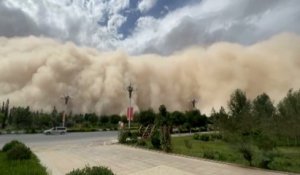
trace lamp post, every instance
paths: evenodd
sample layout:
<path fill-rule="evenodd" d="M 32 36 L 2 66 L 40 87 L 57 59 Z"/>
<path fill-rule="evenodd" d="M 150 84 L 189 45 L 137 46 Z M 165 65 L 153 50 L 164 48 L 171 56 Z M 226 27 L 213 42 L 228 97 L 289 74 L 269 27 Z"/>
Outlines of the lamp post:
<path fill-rule="evenodd" d="M 192 99 L 191 104 L 192 102 L 192 109 L 196 109 L 196 103 L 199 102 L 195 99 Z"/>
<path fill-rule="evenodd" d="M 131 125 L 131 120 L 133 117 L 133 110 L 131 101 L 132 97 L 132 92 L 133 94 L 134 89 L 131 83 L 130 84 L 127 88 L 127 89 L 129 96 L 129 106 L 127 110 L 128 126 L 129 130 Z"/>
<path fill-rule="evenodd" d="M 66 96 L 60 97 L 64 100 L 65 108 L 65 109 L 63 113 L 62 124 L 63 127 L 65 127 L 65 121 L 66 113 L 69 101 L 70 101 L 71 97 L 68 95 L 64 95 Z"/>

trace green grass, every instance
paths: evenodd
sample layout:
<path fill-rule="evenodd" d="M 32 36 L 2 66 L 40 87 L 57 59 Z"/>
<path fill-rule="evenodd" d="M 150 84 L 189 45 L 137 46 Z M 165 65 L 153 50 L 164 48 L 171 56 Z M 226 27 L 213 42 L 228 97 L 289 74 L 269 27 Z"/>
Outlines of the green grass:
<path fill-rule="evenodd" d="M 239 164 L 244 165 L 248 165 L 247 161 L 245 161 L 243 157 L 237 150 L 234 146 L 230 144 L 220 140 L 212 141 L 208 141 L 206 142 L 198 140 L 194 140 L 192 136 L 185 136 L 183 137 L 173 137 L 172 140 L 173 151 L 174 153 L 186 155 L 195 157 L 206 158 L 221 161 Z M 269 168 L 275 170 L 286 171 L 300 173 L 300 147 L 278 147 L 275 151 L 276 155 L 273 161 L 269 164 Z M 257 148 L 253 147 L 254 151 L 254 166 L 259 167 L 259 164 L 263 156 L 263 152 L 259 151 Z"/>
<path fill-rule="evenodd" d="M 21 160 L 15 161 L 7 160 L 6 155 L 5 153 L 1 152 L 0 153 L 0 174 L 7 175 L 47 175 L 46 169 L 40 164 L 38 159 L 37 159 L 34 155 L 32 159 L 28 160 Z"/>
<path fill-rule="evenodd" d="M 279 147 L 278 149 L 279 155 L 277 158 L 276 156 L 274 160 L 271 164 L 270 167 L 275 170 L 289 171 L 292 172 L 300 173 L 300 147 Z"/>
<path fill-rule="evenodd" d="M 247 163 L 240 154 L 237 151 L 236 152 L 232 146 L 222 141 L 214 141 L 204 142 L 199 140 L 195 140 L 190 136 L 186 136 L 182 137 L 176 137 L 172 138 L 172 142 L 173 150 L 174 153 L 182 154 L 190 156 L 205 158 L 206 158 L 211 154 L 215 154 L 215 158 L 209 158 L 212 159 L 219 160 L 229 162 L 243 164 L 247 164 Z M 191 149 L 188 149 L 185 145 L 185 140 L 188 140 L 191 144 Z"/>

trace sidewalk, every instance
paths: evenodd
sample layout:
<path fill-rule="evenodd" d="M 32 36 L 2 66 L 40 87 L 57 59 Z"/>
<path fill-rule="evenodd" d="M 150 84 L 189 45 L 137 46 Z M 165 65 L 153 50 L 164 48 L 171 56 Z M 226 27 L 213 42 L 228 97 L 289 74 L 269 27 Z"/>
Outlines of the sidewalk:
<path fill-rule="evenodd" d="M 41 146 L 37 147 L 33 147 L 34 152 L 36 153 L 41 161 L 50 171 L 54 175 L 63 175 L 75 168 L 81 168 L 87 165 L 93 166 L 98 165 L 106 166 L 110 168 L 118 175 L 198 175 L 242 175 L 274 175 L 285 174 L 257 169 L 245 168 L 237 166 L 215 162 L 167 154 L 148 150 L 138 149 L 131 147 L 119 145 L 105 145 L 94 142 L 89 143 L 82 143 L 58 145 L 51 147 Z"/>

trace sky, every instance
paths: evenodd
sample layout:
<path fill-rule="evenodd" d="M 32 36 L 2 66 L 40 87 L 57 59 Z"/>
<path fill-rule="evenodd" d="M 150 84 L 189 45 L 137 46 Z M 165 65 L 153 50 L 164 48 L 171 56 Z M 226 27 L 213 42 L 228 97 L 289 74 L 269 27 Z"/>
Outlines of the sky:
<path fill-rule="evenodd" d="M 96 48 L 101 51 L 111 51 L 120 49 L 132 55 L 138 55 L 147 53 L 151 53 L 163 55 L 169 55 L 173 53 L 195 45 L 199 45 L 205 47 L 213 44 L 217 42 L 227 42 L 238 43 L 244 45 L 250 45 L 269 38 L 277 34 L 289 32 L 299 34 L 300 32 L 300 0 L 0 0 L 0 36 L 9 38 L 14 37 L 24 37 L 32 35 L 40 37 L 49 37 L 62 42 L 73 42 L 77 45 Z"/>

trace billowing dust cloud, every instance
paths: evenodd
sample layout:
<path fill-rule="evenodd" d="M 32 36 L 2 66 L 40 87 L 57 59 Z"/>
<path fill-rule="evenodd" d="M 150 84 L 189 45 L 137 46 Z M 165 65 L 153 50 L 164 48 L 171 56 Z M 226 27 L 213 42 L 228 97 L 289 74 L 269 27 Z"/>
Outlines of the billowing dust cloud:
<path fill-rule="evenodd" d="M 67 94 L 71 96 L 71 102 L 68 108 L 74 112 L 95 112 L 99 114 L 124 113 L 128 104 L 128 98 L 126 87 L 131 81 L 136 88 L 133 97 L 133 103 L 136 109 L 146 109 L 150 107 L 157 109 L 161 104 L 165 104 L 169 110 L 185 110 L 189 109 L 191 98 L 198 99 L 197 107 L 205 112 L 210 112 L 212 107 L 218 108 L 222 105 L 226 106 L 231 93 L 238 88 L 246 91 L 248 96 L 252 98 L 263 92 L 267 92 L 276 103 L 287 93 L 290 88 L 299 89 L 300 85 L 300 37 L 294 34 L 282 34 L 251 46 L 242 46 L 237 44 L 223 43 L 218 43 L 206 48 L 196 46 L 169 56 L 150 55 L 130 56 L 121 51 L 109 52 L 100 52 L 94 49 L 78 47 L 71 43 L 63 44 L 50 39 L 30 37 L 22 38 L 0 38 L 0 100 L 3 101 L 9 98 L 12 106 L 29 106 L 36 110 L 51 110 L 55 105 L 58 109 L 63 110 L 63 101 L 61 97 Z"/>

